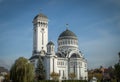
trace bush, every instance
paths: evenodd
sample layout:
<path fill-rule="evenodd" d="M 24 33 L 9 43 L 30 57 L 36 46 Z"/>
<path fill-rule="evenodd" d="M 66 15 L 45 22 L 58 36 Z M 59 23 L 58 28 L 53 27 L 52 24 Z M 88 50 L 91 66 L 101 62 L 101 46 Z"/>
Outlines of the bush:
<path fill-rule="evenodd" d="M 88 82 L 85 80 L 62 80 L 62 82 Z"/>
<path fill-rule="evenodd" d="M 85 80 L 63 80 L 60 82 L 88 82 Z M 60 81 L 48 80 L 40 80 L 37 82 L 58 82 Z"/>
<path fill-rule="evenodd" d="M 40 80 L 37 82 L 58 82 L 60 81 L 48 80 Z"/>

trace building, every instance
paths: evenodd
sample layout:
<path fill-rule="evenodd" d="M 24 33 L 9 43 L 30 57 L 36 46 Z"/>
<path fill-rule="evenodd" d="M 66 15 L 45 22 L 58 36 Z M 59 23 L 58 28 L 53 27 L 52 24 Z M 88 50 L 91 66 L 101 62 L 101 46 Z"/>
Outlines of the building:
<path fill-rule="evenodd" d="M 59 73 L 60 77 L 58 78 L 62 80 L 66 79 L 70 79 L 69 74 L 74 73 L 76 75 L 75 79 L 80 80 L 78 79 L 87 80 L 88 78 L 87 65 L 87 61 L 83 56 L 83 55 L 79 49 L 78 43 L 78 39 L 76 35 L 71 31 L 68 29 L 67 29 L 59 35 L 57 43 L 58 43 L 58 47 L 56 52 L 55 50 L 55 46 L 53 42 L 51 41 L 48 42 L 48 17 L 43 14 L 38 14 L 33 20 L 33 50 L 32 57 L 30 59 L 31 63 L 33 63 L 36 69 L 37 65 L 37 63 L 39 56 L 41 56 L 44 67 L 45 67 L 46 79 L 53 79 L 50 76 L 50 75 L 52 72 Z"/>
<path fill-rule="evenodd" d="M 7 71 L 9 70 L 5 68 L 0 66 L 0 75 L 4 75 L 3 76 L 7 75 L 9 71 Z"/>
<path fill-rule="evenodd" d="M 8 74 L 8 70 L 5 68 L 0 66 L 0 82 L 3 82 L 5 78 L 5 74 L 6 76 Z"/>

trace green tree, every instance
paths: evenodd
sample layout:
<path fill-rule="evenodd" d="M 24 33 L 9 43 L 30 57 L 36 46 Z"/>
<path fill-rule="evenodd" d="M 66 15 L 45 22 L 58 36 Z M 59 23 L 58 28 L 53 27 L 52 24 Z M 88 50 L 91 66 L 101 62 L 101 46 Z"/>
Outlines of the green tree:
<path fill-rule="evenodd" d="M 39 56 L 38 62 L 37 62 L 36 75 L 38 80 L 45 80 L 45 71 L 41 57 Z"/>
<path fill-rule="evenodd" d="M 108 67 L 108 72 L 111 79 L 115 79 L 114 68 L 111 66 Z"/>
<path fill-rule="evenodd" d="M 10 78 L 10 76 L 11 75 L 7 74 L 3 77 L 6 78 L 2 81 L 5 82 L 9 82 Z"/>
<path fill-rule="evenodd" d="M 51 76 L 54 81 L 55 79 L 55 81 L 59 79 L 60 76 L 59 73 L 52 72 L 50 75 Z"/>
<path fill-rule="evenodd" d="M 17 59 L 11 68 L 10 73 L 10 78 L 12 81 L 13 82 L 32 82 L 34 78 L 34 68 L 32 64 L 25 58 L 23 57 L 21 57 Z"/>
<path fill-rule="evenodd" d="M 120 82 L 120 60 L 119 61 L 118 63 L 114 65 L 114 70 L 115 76 L 118 82 L 119 80 Z M 118 53 L 119 59 L 120 59 L 120 52 Z"/>
<path fill-rule="evenodd" d="M 89 80 L 92 79 L 93 75 L 92 73 L 88 73 L 88 78 Z"/>
<path fill-rule="evenodd" d="M 120 80 L 120 64 L 119 63 L 114 65 L 115 71 L 115 75 L 119 82 Z"/>
<path fill-rule="evenodd" d="M 76 74 L 74 73 L 70 73 L 69 76 L 72 80 L 76 77 Z"/>
<path fill-rule="evenodd" d="M 94 76 L 99 80 L 103 79 L 102 78 L 102 73 L 94 73 Z"/>

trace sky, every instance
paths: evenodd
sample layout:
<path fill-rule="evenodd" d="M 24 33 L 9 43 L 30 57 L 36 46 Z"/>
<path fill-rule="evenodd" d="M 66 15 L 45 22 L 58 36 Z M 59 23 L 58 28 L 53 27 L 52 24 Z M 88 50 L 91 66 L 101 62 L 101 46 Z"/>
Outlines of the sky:
<path fill-rule="evenodd" d="M 33 46 L 33 25 L 32 23 L 33 19 L 37 14 L 42 13 L 48 17 L 49 21 L 48 27 L 49 31 L 49 42 L 51 39 L 55 44 L 56 49 L 57 47 L 57 41 L 59 34 L 65 30 L 66 30 L 66 24 L 70 24 L 69 25 L 68 29 L 75 33 L 77 35 L 79 42 L 79 48 L 84 55 L 84 56 L 87 60 L 89 69 L 98 68 L 102 65 L 102 66 L 106 67 L 111 66 L 118 62 L 118 52 L 120 52 L 120 0 L 0 0 L 0 66 L 3 66 L 9 69 L 16 59 L 20 57 L 24 57 L 29 59 L 32 55 Z"/>

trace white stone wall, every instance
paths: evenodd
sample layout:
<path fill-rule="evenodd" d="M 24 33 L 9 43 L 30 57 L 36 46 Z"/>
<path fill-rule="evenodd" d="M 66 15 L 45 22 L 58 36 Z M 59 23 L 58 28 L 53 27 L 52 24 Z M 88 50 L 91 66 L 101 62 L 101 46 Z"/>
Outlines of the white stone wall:
<path fill-rule="evenodd" d="M 46 44 L 47 46 L 48 40 L 48 21 L 45 17 L 46 20 L 45 21 L 43 17 L 42 19 L 37 19 L 33 20 L 33 27 L 34 25 L 33 32 L 34 30 L 33 37 L 33 50 L 39 52 L 43 49 L 43 50 L 47 51 Z M 44 21 L 43 22 L 43 20 L 44 20 Z"/>
<path fill-rule="evenodd" d="M 72 39 L 61 39 L 63 40 L 58 40 L 58 51 L 60 51 L 65 50 L 69 48 L 74 49 L 78 49 L 78 40 Z"/>
<path fill-rule="evenodd" d="M 57 67 L 56 65 L 58 73 L 60 74 L 60 78 L 61 80 L 66 78 L 66 80 L 68 76 L 67 73 L 68 75 L 67 71 L 69 70 L 66 70 L 67 66 L 67 62 L 65 58 L 58 58 L 56 64 L 57 62 Z"/>
<path fill-rule="evenodd" d="M 50 78 L 50 58 L 46 56 L 45 59 L 45 67 L 46 75 L 46 79 L 49 80 Z"/>
<path fill-rule="evenodd" d="M 87 67 L 87 63 L 85 59 L 83 57 L 81 52 L 79 52 L 78 41 L 77 39 L 71 39 L 73 38 L 67 39 L 62 39 L 58 40 L 58 51 L 56 51 L 62 53 L 62 52 L 66 53 L 66 57 L 64 54 L 62 54 L 64 58 L 57 57 L 55 54 L 54 47 L 55 46 L 47 46 L 48 40 L 48 19 L 43 17 L 39 17 L 33 20 L 33 27 L 34 25 L 33 32 L 33 51 L 40 52 L 42 50 L 43 50 L 48 53 L 46 54 L 45 54 L 43 58 L 44 58 L 43 64 L 45 68 L 46 74 L 46 79 L 53 79 L 50 76 L 51 73 L 53 72 L 58 73 L 60 74 L 60 78 L 58 78 L 62 80 L 65 79 L 70 79 L 68 75 L 70 75 L 68 74 L 74 72 L 75 69 L 76 77 L 75 79 L 88 79 Z M 34 65 L 36 69 L 37 63 L 37 59 L 32 59 L 31 61 Z M 74 54 L 75 53 L 77 54 L 81 57 L 77 58 L 71 58 L 72 54 Z M 38 53 L 33 53 L 33 55 L 41 55 L 42 57 L 42 54 Z"/>
<path fill-rule="evenodd" d="M 55 49 L 54 51 L 55 47 L 54 45 L 47 45 L 47 54 L 50 54 L 55 55 Z"/>
<path fill-rule="evenodd" d="M 54 55 L 47 55 L 45 56 L 46 62 L 45 66 L 46 65 L 45 67 L 46 71 L 46 79 L 52 79 L 50 76 L 51 73 L 53 72 L 58 73 L 57 64 L 57 60 Z"/>
<path fill-rule="evenodd" d="M 60 75 L 60 79 L 62 80 L 63 79 L 71 79 L 68 77 L 69 73 L 73 73 L 74 71 L 74 64 L 75 66 L 75 70 L 76 78 L 74 79 L 82 79 L 80 78 L 85 79 L 85 77 L 88 77 L 87 74 L 88 73 L 84 71 L 87 70 L 87 67 L 85 67 L 84 62 L 84 60 L 82 60 L 79 58 L 73 58 L 68 60 L 68 58 L 58 58 L 57 63 L 57 68 Z M 69 61 L 69 66 L 68 64 Z"/>

